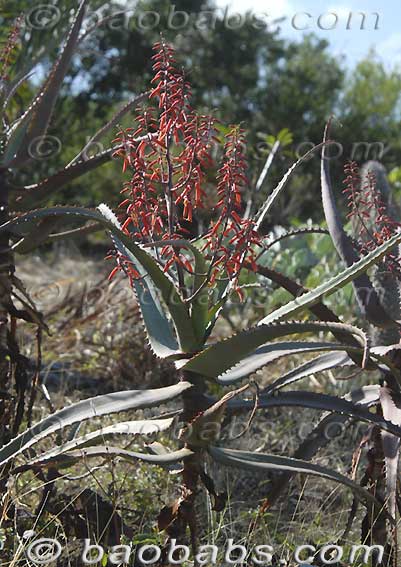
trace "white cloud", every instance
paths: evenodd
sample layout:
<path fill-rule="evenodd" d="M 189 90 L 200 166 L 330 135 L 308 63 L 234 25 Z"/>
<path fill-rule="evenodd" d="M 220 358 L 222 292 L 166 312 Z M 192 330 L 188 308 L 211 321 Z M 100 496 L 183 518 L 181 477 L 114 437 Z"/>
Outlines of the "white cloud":
<path fill-rule="evenodd" d="M 269 16 L 269 19 L 273 19 L 291 15 L 294 10 L 289 0 L 215 0 L 217 7 L 222 8 L 229 7 L 230 12 L 244 12 L 248 10 L 252 10 L 256 14 L 262 15 L 265 14 Z"/>
<path fill-rule="evenodd" d="M 401 62 L 401 32 L 397 32 L 392 34 L 386 39 L 378 43 L 375 47 L 378 54 L 385 60 L 390 60 L 395 63 Z"/>

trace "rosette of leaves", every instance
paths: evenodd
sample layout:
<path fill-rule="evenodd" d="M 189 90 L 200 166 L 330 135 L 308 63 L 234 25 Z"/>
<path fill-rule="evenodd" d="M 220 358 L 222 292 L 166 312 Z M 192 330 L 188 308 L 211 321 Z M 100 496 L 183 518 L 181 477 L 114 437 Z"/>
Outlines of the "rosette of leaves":
<path fill-rule="evenodd" d="M 10 220 L 0 230 L 16 229 L 28 240 L 34 225 L 50 218 L 56 224 L 66 219 L 95 223 L 107 231 L 114 245 L 113 257 L 117 264 L 111 275 L 120 270 L 127 276 L 141 311 L 149 345 L 156 356 L 174 362 L 177 373 L 176 385 L 156 390 L 128 391 L 93 398 L 65 408 L 27 430 L 0 450 L 0 464 L 12 463 L 13 471 L 54 466 L 70 466 L 82 458 L 116 457 L 132 461 L 142 460 L 170 467 L 177 462 L 182 464 L 182 492 L 178 500 L 161 511 L 158 525 L 171 536 L 183 538 L 188 528 L 196 547 L 196 521 L 194 503 L 201 483 L 212 494 L 216 511 L 224 504 L 206 470 L 207 459 L 253 471 L 283 471 L 288 477 L 295 473 L 317 475 L 349 487 L 369 509 L 381 510 L 382 504 L 371 492 L 347 476 L 310 462 L 317 450 L 327 442 L 324 434 L 327 423 L 361 420 L 400 440 L 401 428 L 385 415 L 371 413 L 370 407 L 379 404 L 383 390 L 375 386 L 352 391 L 344 398 L 304 391 L 281 390 L 318 371 L 343 366 L 358 366 L 367 370 L 379 368 L 400 379 L 388 349 L 371 348 L 363 330 L 341 322 L 323 303 L 324 298 L 353 281 L 359 298 L 361 282 L 369 282 L 366 272 L 401 242 L 398 231 L 361 258 L 356 257 L 335 275 L 312 290 L 307 290 L 274 270 L 260 271 L 256 262 L 257 253 L 264 245 L 258 230 L 294 172 L 310 152 L 291 167 L 255 215 L 243 219 L 241 197 L 247 186 L 244 134 L 238 127 L 230 128 L 221 149 L 222 159 L 216 175 L 216 203 L 211 211 L 212 221 L 203 235 L 193 237 L 192 229 L 197 210 L 205 205 L 206 188 L 214 171 L 211 155 L 214 145 L 221 143 L 214 133 L 213 118 L 197 115 L 189 105 L 190 90 L 184 75 L 176 66 L 173 50 L 162 39 L 155 47 L 153 88 L 144 107 L 140 109 L 136 127 L 119 133 L 120 153 L 130 178 L 123 188 L 124 197 L 117 216 L 104 204 L 95 210 L 70 207 L 56 207 L 33 211 Z M 290 406 L 309 408 L 326 413 L 314 436 L 308 439 L 295 457 L 238 451 L 220 445 L 219 434 L 224 415 L 231 411 L 257 412 L 260 408 Z M 40 452 L 39 441 L 59 430 L 95 416 L 159 405 L 179 397 L 181 432 L 177 447 L 164 447 L 159 444 L 147 447 L 150 452 L 131 452 L 106 443 L 105 438 L 116 434 L 141 435 L 143 424 L 136 421 L 119 423 L 82 436 L 73 436 L 65 443 L 47 452 Z M 257 325 L 222 340 L 213 339 L 213 332 L 224 305 L 232 293 L 242 293 L 238 275 L 246 268 L 266 276 L 293 293 L 296 298 L 263 318 Z M 259 369 L 284 357 L 315 352 L 320 355 L 277 380 L 253 399 L 242 396 L 252 385 L 248 378 Z M 388 325 L 398 326 L 371 297 L 367 312 Z M 172 419 L 160 413 L 147 422 L 149 427 L 156 422 L 162 432 L 172 426 Z M 331 334 L 336 340 L 291 340 L 292 335 Z M 211 385 L 214 391 L 221 389 L 221 397 L 213 398 L 208 394 Z M 14 460 L 23 457 L 29 447 L 32 454 L 21 463 Z M 240 383 L 239 387 L 224 394 L 223 388 Z M 384 512 L 390 523 L 395 523 L 390 509 Z M 295 320 L 309 311 L 315 318 Z M 334 242 L 338 237 L 328 222 Z"/>

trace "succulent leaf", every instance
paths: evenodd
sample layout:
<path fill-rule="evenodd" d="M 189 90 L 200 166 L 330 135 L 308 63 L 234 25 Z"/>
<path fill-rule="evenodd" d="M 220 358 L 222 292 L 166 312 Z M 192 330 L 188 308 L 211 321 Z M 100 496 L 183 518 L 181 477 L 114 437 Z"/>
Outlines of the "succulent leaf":
<path fill-rule="evenodd" d="M 368 254 L 351 266 L 345 269 L 332 278 L 273 312 L 261 320 L 259 324 L 266 324 L 282 320 L 286 318 L 293 317 L 307 308 L 315 304 L 327 296 L 331 295 L 368 270 L 371 266 L 375 264 L 393 248 L 401 243 L 401 233 L 397 233 L 387 241 Z M 397 326 L 398 322 L 392 321 L 391 324 Z"/>
<path fill-rule="evenodd" d="M 33 141 L 41 137 L 46 133 L 60 89 L 76 47 L 88 0 L 81 1 L 60 56 L 54 64 L 43 87 L 16 125 L 10 132 L 6 150 L 3 159 L 3 166 L 10 167 L 19 167 L 30 159 L 30 146 Z"/>
<path fill-rule="evenodd" d="M 350 488 L 353 492 L 365 505 L 374 504 L 378 509 L 382 508 L 380 502 L 366 490 L 356 483 L 347 477 L 337 472 L 321 466 L 297 459 L 274 455 L 214 447 L 210 447 L 209 452 L 214 460 L 226 466 L 240 468 L 257 472 L 262 472 L 267 470 L 276 471 L 287 471 L 293 473 L 300 473 L 314 475 L 330 480 L 333 480 Z"/>
<path fill-rule="evenodd" d="M 358 338 L 360 342 L 361 347 L 366 349 L 367 339 L 363 332 L 355 327 L 339 323 L 305 322 L 290 322 L 268 325 L 260 325 L 239 333 L 212 345 L 207 347 L 198 354 L 192 357 L 182 368 L 211 378 L 216 378 L 226 372 L 251 354 L 259 347 L 273 340 L 289 334 L 322 331 L 342 331 Z"/>
<path fill-rule="evenodd" d="M 265 203 L 257 213 L 256 212 L 255 219 L 256 223 L 254 229 L 259 230 L 265 218 L 269 213 L 277 198 L 278 198 L 290 179 L 292 175 L 299 165 L 309 158 L 317 150 L 322 147 L 322 143 L 315 146 L 308 151 L 295 162 L 288 170 L 276 187 L 272 192 L 267 199 Z"/>
<path fill-rule="evenodd" d="M 12 246 L 12 250 L 20 254 L 26 254 L 32 251 L 38 247 L 45 242 L 46 242 L 50 234 L 55 227 L 58 223 L 58 219 L 53 217 L 49 217 L 41 220 L 37 225 L 33 227 L 32 231 L 26 236 Z"/>
<path fill-rule="evenodd" d="M 338 352 L 329 352 L 319 356 L 296 367 L 267 386 L 262 392 L 264 394 L 269 394 L 309 376 L 313 374 L 335 368 L 354 365 L 353 361 L 343 349 Z"/>
<path fill-rule="evenodd" d="M 260 347 L 247 357 L 243 358 L 239 364 L 217 378 L 218 382 L 224 385 L 228 385 L 245 378 L 282 357 L 310 352 L 339 351 L 341 353 L 330 353 L 325 356 L 334 357 L 334 360 L 350 360 L 346 352 L 344 352 L 344 345 L 326 342 L 310 342 L 292 341 L 290 342 L 277 342 Z"/>
<path fill-rule="evenodd" d="M 175 385 L 159 389 L 139 390 L 130 390 L 93 397 L 68 406 L 50 415 L 16 437 L 9 443 L 0 449 L 0 465 L 7 463 L 25 450 L 51 434 L 64 428 L 87 419 L 133 409 L 141 409 L 159 405 L 173 399 L 192 386 L 189 382 L 181 382 Z"/>
<path fill-rule="evenodd" d="M 258 402 L 258 408 L 263 409 L 274 407 L 300 407 L 332 412 L 344 415 L 375 425 L 384 431 L 390 433 L 398 438 L 401 438 L 401 427 L 388 420 L 384 419 L 379 415 L 370 413 L 369 411 L 357 404 L 345 399 L 334 396 L 312 392 L 298 391 L 281 392 L 277 395 L 260 395 Z M 254 404 L 253 400 L 233 400 L 227 404 L 231 409 L 248 409 L 252 408 Z"/>
<path fill-rule="evenodd" d="M 95 445 L 100 442 L 104 442 L 106 438 L 117 434 L 133 436 L 152 435 L 167 430 L 172 424 L 175 418 L 168 418 L 164 419 L 155 419 L 121 422 L 116 423 L 91 432 L 79 437 L 77 437 L 40 455 L 29 462 L 31 464 L 35 464 L 38 460 L 42 463 L 46 461 L 50 463 L 61 455 L 71 451 L 80 449 Z"/>
<path fill-rule="evenodd" d="M 114 152 L 117 148 L 113 147 L 105 150 L 88 159 L 77 162 L 70 166 L 64 168 L 53 175 L 35 184 L 18 189 L 14 191 L 15 195 L 14 200 L 14 205 L 20 210 L 25 210 L 33 208 L 39 202 L 60 190 L 67 184 L 110 160 Z"/>
<path fill-rule="evenodd" d="M 16 468 L 13 472 L 17 472 L 34 467 L 45 467 L 47 466 L 68 467 L 89 458 L 108 458 L 119 457 L 129 462 L 136 464 L 140 460 L 152 464 L 156 464 L 161 466 L 174 464 L 193 454 L 191 450 L 185 448 L 172 452 L 161 455 L 135 452 L 112 446 L 101 446 L 97 447 L 91 447 L 84 449 L 77 450 L 64 454 L 64 453 L 49 459 L 44 460 L 38 459 Z"/>
<path fill-rule="evenodd" d="M 147 273 L 137 261 L 134 255 L 115 235 L 111 235 L 114 244 L 117 250 L 125 257 L 134 264 L 141 276 L 140 280 L 134 279 L 133 285 L 140 308 L 150 346 L 155 354 L 161 358 L 173 358 L 180 354 L 179 346 L 175 335 L 169 320 L 166 315 L 165 309 L 160 302 L 157 291 L 151 279 L 147 277 Z"/>
<path fill-rule="evenodd" d="M 89 150 L 91 146 L 95 144 L 108 132 L 115 126 L 118 125 L 119 121 L 133 108 L 141 103 L 148 97 L 148 93 L 142 93 L 127 102 L 113 115 L 111 119 L 98 130 L 88 141 L 82 149 L 67 166 L 68 168 L 80 161 L 84 158 L 86 162 L 85 153 Z"/>
<path fill-rule="evenodd" d="M 345 428 L 351 421 L 350 417 L 342 414 L 329 413 L 325 415 L 307 436 L 295 452 L 293 456 L 298 459 L 311 460 L 316 453 L 322 448 L 328 445 L 330 441 L 343 432 Z M 379 402 L 379 386 L 375 385 L 369 385 L 352 391 L 343 398 L 344 399 L 365 407 L 369 407 Z M 288 471 L 280 476 L 269 491 L 266 499 L 271 503 L 275 501 L 280 495 L 288 484 L 294 473 Z"/>
<path fill-rule="evenodd" d="M 194 282 L 194 296 L 191 302 L 191 317 L 193 324 L 195 333 L 200 344 L 204 344 L 208 322 L 208 315 L 209 301 L 208 288 L 206 279 L 207 275 L 207 268 L 205 259 L 203 255 L 195 245 L 191 245 L 190 248 L 194 256 L 195 261 L 194 266 L 195 271 Z"/>
<path fill-rule="evenodd" d="M 385 461 L 386 487 L 386 502 L 389 513 L 395 520 L 396 517 L 396 500 L 399 456 L 400 448 L 400 439 L 388 431 L 382 431 L 382 442 Z M 400 396 L 386 387 L 380 387 L 380 401 L 384 418 L 394 424 L 401 426 L 401 401 Z"/>

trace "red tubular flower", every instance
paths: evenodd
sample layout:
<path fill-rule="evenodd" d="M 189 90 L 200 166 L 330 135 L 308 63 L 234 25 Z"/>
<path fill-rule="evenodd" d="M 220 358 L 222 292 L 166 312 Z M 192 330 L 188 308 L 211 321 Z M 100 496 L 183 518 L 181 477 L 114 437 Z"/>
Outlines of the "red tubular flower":
<path fill-rule="evenodd" d="M 117 264 L 115 268 L 109 273 L 108 280 L 110 281 L 116 276 L 119 271 L 122 271 L 129 279 L 130 285 L 132 286 L 135 280 L 140 279 L 140 275 L 138 272 L 129 260 L 121 254 L 114 251 L 108 255 L 105 259 L 115 259 Z"/>

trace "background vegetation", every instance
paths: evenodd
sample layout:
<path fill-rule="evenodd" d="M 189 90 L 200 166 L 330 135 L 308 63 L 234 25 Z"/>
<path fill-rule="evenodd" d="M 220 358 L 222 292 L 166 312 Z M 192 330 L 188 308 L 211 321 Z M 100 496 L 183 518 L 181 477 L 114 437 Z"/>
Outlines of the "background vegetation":
<path fill-rule="evenodd" d="M 342 148 L 334 148 L 333 171 L 337 182 L 342 179 L 343 162 L 351 157 L 361 162 L 379 157 L 377 142 L 384 144 L 383 162 L 389 172 L 398 164 L 401 150 L 399 136 L 401 71 L 395 65 L 389 68 L 372 51 L 352 69 L 346 67 L 344 61 L 332 55 L 327 42 L 310 34 L 297 41 L 283 39 L 275 26 L 255 26 L 249 17 L 240 28 L 231 29 L 225 25 L 221 10 L 214 10 L 213 25 L 195 25 L 200 12 L 215 9 L 212 1 L 176 0 L 175 10 L 183 10 L 193 16 L 188 25 L 178 30 L 168 29 L 167 20 L 172 4 L 166 0 L 142 0 L 129 14 L 121 14 L 131 4 L 112 1 L 106 3 L 96 0 L 91 3 L 90 31 L 81 46 L 68 73 L 49 135 L 61 136 L 62 145 L 49 150 L 49 158 L 38 162 L 32 183 L 65 164 L 75 156 L 97 128 L 104 124 L 119 103 L 144 90 L 148 84 L 151 68 L 151 47 L 161 31 L 179 52 L 193 86 L 193 103 L 198 110 L 209 108 L 226 123 L 243 123 L 250 143 L 251 175 L 256 178 L 264 162 L 266 149 L 283 129 L 288 129 L 292 140 L 280 154 L 272 173 L 272 183 L 298 154 L 322 140 L 322 126 L 332 112 L 338 119 L 335 135 Z M 318 156 L 305 166 L 275 210 L 274 223 L 288 225 L 290 218 L 321 220 L 321 209 L 316 206 L 319 189 L 319 179 L 311 174 L 318 166 Z M 73 183 L 73 199 L 70 186 L 52 198 L 54 203 L 65 203 L 67 191 L 71 202 L 94 205 L 103 200 L 116 204 L 121 183 L 119 163 L 110 163 Z M 16 62 L 16 71 L 24 65 L 24 61 L 45 50 L 48 66 L 53 61 L 75 2 L 64 0 L 55 4 L 60 10 L 60 21 L 49 29 L 27 29 Z M 1 29 L 5 35 L 7 27 L 20 12 L 33 10 L 28 0 L 16 2 L 4 0 L 0 14 Z M 49 68 L 41 64 L 20 97 L 22 105 L 29 101 L 35 84 L 45 75 Z M 137 19 L 142 10 L 160 13 L 160 25 L 149 30 Z M 134 110 L 122 123 L 128 126 Z M 96 153 L 101 148 L 94 146 L 88 152 Z M 373 144 L 370 149 L 361 142 Z"/>

